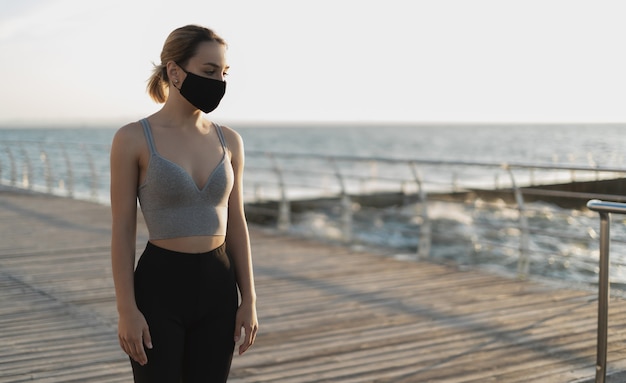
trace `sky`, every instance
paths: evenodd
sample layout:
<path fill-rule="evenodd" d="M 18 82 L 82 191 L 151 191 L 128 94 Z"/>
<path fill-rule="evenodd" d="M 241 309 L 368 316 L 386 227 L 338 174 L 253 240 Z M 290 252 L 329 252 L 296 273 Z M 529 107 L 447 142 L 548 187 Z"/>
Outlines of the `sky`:
<path fill-rule="evenodd" d="M 163 42 L 173 29 L 188 24 L 199 24 L 213 29 L 229 43 L 227 58 L 230 68 L 226 96 L 209 118 L 224 122 L 238 121 L 459 122 L 626 122 L 626 41 L 625 2 L 620 0 L 349 0 L 135 0 L 0 0 L 0 126 L 31 124 L 62 124 L 79 125 L 126 123 L 156 112 L 159 108 L 144 91 L 154 63 L 158 63 Z"/>

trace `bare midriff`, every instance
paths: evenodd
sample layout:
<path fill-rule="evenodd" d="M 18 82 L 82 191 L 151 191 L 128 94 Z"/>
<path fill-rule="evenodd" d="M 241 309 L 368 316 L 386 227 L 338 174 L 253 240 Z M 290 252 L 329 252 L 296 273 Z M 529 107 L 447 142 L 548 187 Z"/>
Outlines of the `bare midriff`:
<path fill-rule="evenodd" d="M 215 236 L 203 236 L 181 237 L 168 239 L 150 240 L 154 245 L 172 251 L 195 254 L 208 252 L 217 248 L 223 244 L 225 240 L 225 236 L 221 235 Z"/>

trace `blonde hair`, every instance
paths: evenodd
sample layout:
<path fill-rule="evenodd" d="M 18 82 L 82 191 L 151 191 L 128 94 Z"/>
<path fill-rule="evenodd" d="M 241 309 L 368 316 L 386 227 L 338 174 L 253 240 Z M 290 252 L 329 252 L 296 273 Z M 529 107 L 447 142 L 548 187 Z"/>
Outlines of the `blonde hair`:
<path fill-rule="evenodd" d="M 209 42 L 214 41 L 226 46 L 225 41 L 212 30 L 198 25 L 188 25 L 176 29 L 170 33 L 165 42 L 160 56 L 161 60 L 161 64 L 155 65 L 151 76 L 148 80 L 147 91 L 151 98 L 158 103 L 164 103 L 167 99 L 169 88 L 169 79 L 166 67 L 167 62 L 173 61 L 180 65 L 185 65 L 189 59 L 195 55 L 198 45 L 203 42 Z"/>

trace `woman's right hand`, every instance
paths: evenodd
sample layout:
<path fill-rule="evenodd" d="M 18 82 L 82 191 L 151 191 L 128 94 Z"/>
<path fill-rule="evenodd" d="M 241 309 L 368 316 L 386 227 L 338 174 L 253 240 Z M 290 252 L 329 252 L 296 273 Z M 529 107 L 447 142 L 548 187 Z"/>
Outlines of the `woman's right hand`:
<path fill-rule="evenodd" d="M 148 325 L 142 313 L 137 308 L 127 313 L 120 313 L 118 325 L 118 336 L 120 345 L 123 350 L 127 354 L 138 363 L 143 366 L 148 362 L 144 347 L 152 349 L 151 337 L 149 331 Z"/>

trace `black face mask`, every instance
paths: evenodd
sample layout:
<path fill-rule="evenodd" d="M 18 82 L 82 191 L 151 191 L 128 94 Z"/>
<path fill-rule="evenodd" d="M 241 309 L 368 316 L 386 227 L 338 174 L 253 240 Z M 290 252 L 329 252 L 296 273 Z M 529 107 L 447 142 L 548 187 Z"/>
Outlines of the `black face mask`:
<path fill-rule="evenodd" d="M 185 70 L 181 68 L 187 75 L 180 88 L 178 88 L 182 96 L 194 106 L 205 113 L 209 113 L 215 109 L 216 109 L 225 93 L 226 86 L 226 82 L 196 75 Z"/>

